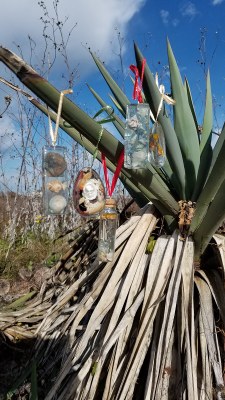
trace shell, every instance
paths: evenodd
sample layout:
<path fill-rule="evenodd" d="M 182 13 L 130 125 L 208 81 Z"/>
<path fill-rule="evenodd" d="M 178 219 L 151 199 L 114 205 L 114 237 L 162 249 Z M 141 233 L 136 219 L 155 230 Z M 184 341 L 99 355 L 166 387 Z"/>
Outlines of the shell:
<path fill-rule="evenodd" d="M 128 126 L 132 129 L 134 129 L 134 130 L 138 128 L 139 124 L 139 122 L 136 115 L 132 117 L 128 122 Z"/>
<path fill-rule="evenodd" d="M 44 160 L 44 169 L 45 169 L 48 176 L 56 177 L 58 176 L 62 176 L 65 171 L 67 168 L 67 164 L 65 159 L 63 156 L 56 152 L 49 152 L 45 155 Z"/>
<path fill-rule="evenodd" d="M 102 182 L 99 176 L 96 171 L 95 171 L 90 168 L 85 168 L 80 171 L 74 184 L 73 195 L 74 204 L 77 212 L 83 216 L 92 216 L 97 215 L 103 210 L 105 203 L 105 190 Z"/>
<path fill-rule="evenodd" d="M 67 201 L 65 197 L 61 195 L 54 195 L 49 202 L 49 208 L 51 213 L 59 214 L 60 213 L 64 210 L 67 204 Z"/>
<path fill-rule="evenodd" d="M 63 184 L 61 181 L 57 180 L 53 180 L 47 183 L 47 188 L 51 191 L 57 193 L 61 191 L 61 190 L 65 190 L 67 186 L 68 185 L 64 182 Z"/>
<path fill-rule="evenodd" d="M 85 183 L 83 190 L 83 197 L 87 199 L 88 200 L 93 200 L 97 198 L 98 194 L 98 181 L 95 179 L 91 179 Z"/>
<path fill-rule="evenodd" d="M 89 170 L 83 169 L 85 170 L 80 171 L 79 175 L 78 173 L 78 178 L 80 173 L 81 174 L 81 178 L 78 181 L 78 188 L 79 190 L 83 190 L 84 187 L 88 181 L 89 180 L 92 178 L 92 172 Z"/>

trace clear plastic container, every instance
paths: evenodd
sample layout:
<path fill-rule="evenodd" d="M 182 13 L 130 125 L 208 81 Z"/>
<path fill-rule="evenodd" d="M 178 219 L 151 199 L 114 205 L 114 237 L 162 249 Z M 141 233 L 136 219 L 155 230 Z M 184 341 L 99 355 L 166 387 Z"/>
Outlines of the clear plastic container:
<path fill-rule="evenodd" d="M 134 169 L 145 168 L 148 160 L 149 147 L 150 117 L 150 109 L 148 104 L 144 103 L 137 104 L 131 104 L 127 105 L 126 117 L 126 121 L 124 141 L 124 167 L 130 169 Z"/>
<path fill-rule="evenodd" d="M 98 254 L 98 257 L 100 261 L 108 262 L 113 260 L 115 249 L 115 242 L 116 232 L 118 225 L 118 213 L 116 209 L 116 203 L 115 199 L 111 198 L 106 199 L 105 207 L 100 215 L 99 228 Z"/>
<path fill-rule="evenodd" d="M 54 214 L 59 215 L 64 213 L 66 209 L 68 201 L 68 182 L 67 171 L 66 152 L 66 148 L 61 146 L 44 146 L 42 156 L 43 183 L 43 210 L 45 215 Z"/>
<path fill-rule="evenodd" d="M 153 126 L 150 134 L 149 147 L 149 160 L 152 165 L 159 168 L 163 166 L 165 162 L 166 158 L 166 152 L 165 139 L 163 130 L 161 126 L 158 122 L 155 122 Z"/>

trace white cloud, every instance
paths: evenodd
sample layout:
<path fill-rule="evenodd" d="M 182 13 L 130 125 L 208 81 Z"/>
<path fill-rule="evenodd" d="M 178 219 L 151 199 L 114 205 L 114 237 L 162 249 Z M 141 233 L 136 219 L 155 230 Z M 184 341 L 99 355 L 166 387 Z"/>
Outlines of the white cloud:
<path fill-rule="evenodd" d="M 212 5 L 214 6 L 222 4 L 224 0 L 212 0 Z"/>
<path fill-rule="evenodd" d="M 172 21 L 172 25 L 175 27 L 177 27 L 178 23 L 179 25 L 179 20 L 176 18 L 175 17 Z"/>
<path fill-rule="evenodd" d="M 84 0 L 80 1 L 68 0 L 60 0 L 58 7 L 59 16 L 64 25 L 65 40 L 70 31 L 71 35 L 68 44 L 68 51 L 73 56 L 70 62 L 75 66 L 79 63 L 82 73 L 87 73 L 94 67 L 87 50 L 88 46 L 95 52 L 99 52 L 100 56 L 107 62 L 111 61 L 115 56 L 115 49 L 116 43 L 111 43 L 116 36 L 115 29 L 116 27 L 123 37 L 126 35 L 129 25 L 132 19 L 141 9 L 145 5 L 146 0 Z M 44 46 L 44 39 L 42 35 L 43 27 L 41 16 L 47 20 L 48 16 L 43 16 L 43 9 L 38 5 L 38 1 L 24 0 L 17 1 L 13 0 L 7 0 L 1 12 L 0 36 L 2 41 L 0 44 L 18 53 L 20 49 L 15 47 L 17 43 L 23 50 L 24 58 L 29 56 L 30 50 L 28 36 L 29 34 L 36 44 L 35 52 L 38 52 L 37 57 L 37 64 L 40 64 Z M 53 6 L 53 0 L 45 0 L 44 2 L 51 17 L 56 18 Z M 48 22 L 48 29 L 46 33 L 52 35 L 51 30 L 51 24 Z M 56 33 L 56 38 L 59 43 L 60 35 Z M 71 31 L 72 27 L 77 24 L 75 28 Z M 69 18 L 65 22 L 65 17 Z M 26 58 L 26 61 L 31 61 Z"/>
<path fill-rule="evenodd" d="M 160 14 L 163 24 L 167 25 L 169 21 L 170 14 L 169 11 L 162 9 L 161 11 L 160 9 Z"/>
<path fill-rule="evenodd" d="M 0 127 L 1 131 L 0 138 L 0 154 L 4 154 L 6 152 L 11 148 L 12 148 L 19 145 L 21 141 L 18 134 L 16 132 L 16 128 L 13 123 L 11 118 L 9 118 L 5 113 L 2 118 L 0 120 Z"/>
<path fill-rule="evenodd" d="M 181 7 L 180 12 L 181 10 L 181 15 L 185 17 L 189 17 L 191 21 L 192 20 L 193 20 L 199 12 L 198 11 L 196 8 L 195 4 L 191 2 L 187 2 Z"/>
<path fill-rule="evenodd" d="M 172 24 L 173 27 L 177 27 L 177 26 L 179 23 L 179 19 L 175 18 L 171 19 L 171 17 L 169 11 L 164 9 L 162 9 L 160 10 L 160 14 L 163 24 L 165 25 Z"/>

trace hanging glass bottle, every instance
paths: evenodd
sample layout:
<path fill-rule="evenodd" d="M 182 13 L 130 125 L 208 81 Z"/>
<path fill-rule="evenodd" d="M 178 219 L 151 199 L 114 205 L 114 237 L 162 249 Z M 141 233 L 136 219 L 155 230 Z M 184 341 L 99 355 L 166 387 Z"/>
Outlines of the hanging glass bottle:
<path fill-rule="evenodd" d="M 124 168 L 134 169 L 145 168 L 146 164 L 148 160 L 149 146 L 149 133 L 150 129 L 149 125 L 150 117 L 150 109 L 148 104 L 144 103 L 137 104 L 131 104 L 127 105 L 126 117 L 126 121 L 124 141 Z"/>
<path fill-rule="evenodd" d="M 164 133 L 160 124 L 156 121 L 153 126 L 150 134 L 149 149 L 149 160 L 152 165 L 158 168 L 162 167 L 164 165 L 166 158 L 166 153 L 165 140 Z"/>
<path fill-rule="evenodd" d="M 115 239 L 116 231 L 118 224 L 118 214 L 116 208 L 116 202 L 114 198 L 107 197 L 105 207 L 100 215 L 99 228 L 98 254 L 99 260 L 105 262 L 112 261 L 114 256 L 115 248 Z"/>
<path fill-rule="evenodd" d="M 43 206 L 45 215 L 52 214 L 63 214 L 66 208 L 68 201 L 67 169 L 66 154 L 66 148 L 61 146 L 44 146 L 43 151 L 42 165 L 43 167 Z"/>

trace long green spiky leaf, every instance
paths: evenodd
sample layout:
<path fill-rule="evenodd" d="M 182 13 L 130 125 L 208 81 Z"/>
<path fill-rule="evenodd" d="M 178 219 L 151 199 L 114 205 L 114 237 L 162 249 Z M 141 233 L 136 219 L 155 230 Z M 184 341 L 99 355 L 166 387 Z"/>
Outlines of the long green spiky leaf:
<path fill-rule="evenodd" d="M 202 129 L 201 133 L 200 150 L 201 154 L 200 159 L 200 164 L 195 189 L 192 198 L 193 201 L 197 201 L 198 197 L 202 190 L 207 179 L 208 174 L 211 164 L 213 153 L 211 142 L 212 138 L 213 113 L 212 102 L 212 97 L 210 80 L 210 76 L 208 71 L 206 82 L 206 94 L 205 109 Z"/>
<path fill-rule="evenodd" d="M 199 255 L 203 252 L 211 239 L 213 235 L 216 231 L 222 224 L 225 218 L 225 212 L 224 208 L 225 200 L 225 181 L 223 181 L 213 201 L 210 205 L 207 210 L 207 218 L 204 218 L 201 223 L 196 229 L 194 233 L 194 237 L 196 245 L 196 254 Z"/>
<path fill-rule="evenodd" d="M 108 72 L 107 70 L 101 61 L 92 53 L 91 54 L 99 70 L 104 78 L 106 82 L 110 88 L 117 101 L 120 105 L 122 110 L 123 110 L 123 115 L 125 118 L 126 114 L 126 107 L 130 102 L 128 98 L 126 97 L 124 93 L 120 88 L 115 81 Z"/>
<path fill-rule="evenodd" d="M 115 106 L 122 116 L 124 116 L 124 114 L 123 110 L 117 100 L 110 94 L 109 95 L 109 96 L 112 102 Z"/>
<path fill-rule="evenodd" d="M 186 77 L 185 78 L 184 83 L 184 87 L 186 91 L 187 95 L 187 97 L 190 109 L 192 113 L 192 114 L 195 124 L 197 132 L 198 132 L 198 123 L 196 115 L 193 101 L 190 87 L 189 83 Z"/>
<path fill-rule="evenodd" d="M 208 175 L 212 160 L 213 152 L 211 143 L 212 137 L 213 111 L 212 113 L 212 97 L 210 80 L 209 71 L 207 75 L 206 86 L 206 94 L 205 109 L 202 130 L 201 130 L 200 153 L 201 151 L 200 160 L 200 164 L 196 183 L 194 192 L 192 196 L 192 201 L 197 201 L 198 198 L 205 184 Z"/>
<path fill-rule="evenodd" d="M 160 123 L 162 127 L 166 138 L 167 154 L 168 160 L 171 167 L 174 173 L 173 178 L 173 184 L 178 194 L 179 198 L 185 198 L 185 173 L 183 160 L 178 140 L 176 134 L 169 118 L 163 111 L 161 111 L 158 118 Z M 146 63 L 145 67 L 143 83 L 143 89 L 147 102 L 148 102 L 153 113 L 156 116 L 159 105 L 161 99 L 161 95 L 157 86 L 154 78 L 147 64 Z M 141 72 L 142 62 L 144 58 L 141 52 L 136 44 L 134 44 L 135 53 L 137 65 Z"/>
<path fill-rule="evenodd" d="M 214 163 L 214 164 L 207 181 L 201 193 L 198 198 L 195 214 L 191 224 L 191 231 L 194 232 L 200 227 L 207 212 L 207 221 L 208 219 L 208 208 L 211 202 L 213 201 L 225 178 L 225 159 L 224 155 L 225 149 L 225 139 L 220 147 L 220 151 L 218 154 L 217 158 Z"/>
<path fill-rule="evenodd" d="M 187 180 L 186 181 L 187 184 L 186 189 L 186 198 L 190 199 L 193 193 L 195 187 L 200 161 L 200 154 L 198 136 L 195 123 L 189 104 L 178 67 L 169 42 L 168 40 L 168 57 L 170 69 L 172 96 L 176 103 L 173 108 L 174 112 L 174 127 L 179 141 L 183 156 Z"/>
<path fill-rule="evenodd" d="M 114 122 L 113 120 L 112 122 L 122 137 L 123 139 L 124 137 L 124 133 L 125 125 L 123 121 L 113 112 L 113 114 L 112 115 L 110 114 L 110 110 L 108 111 L 106 110 L 107 113 L 114 118 Z M 103 101 L 103 100 L 96 92 L 91 86 L 87 85 L 89 89 L 99 103 L 102 107 L 106 107 L 107 105 L 107 103 Z"/>
<path fill-rule="evenodd" d="M 197 201 L 200 194 L 205 184 L 210 167 L 213 153 L 211 143 L 211 137 L 208 137 L 208 141 L 205 146 L 202 152 L 201 153 L 200 160 L 200 164 L 196 183 L 194 192 L 192 196 L 192 201 Z"/>
<path fill-rule="evenodd" d="M 212 134 L 213 120 L 213 109 L 212 96 L 210 80 L 210 75 L 208 71 L 206 82 L 206 94 L 205 109 L 203 123 L 201 135 L 200 149 L 201 153 L 206 145 L 210 146 L 209 145 L 209 138 L 211 139 Z"/>
<path fill-rule="evenodd" d="M 213 150 L 212 160 L 209 173 L 209 176 L 211 172 L 217 159 L 222 147 L 225 140 L 225 122 L 222 128 L 221 133 L 220 132 L 219 137 Z"/>

